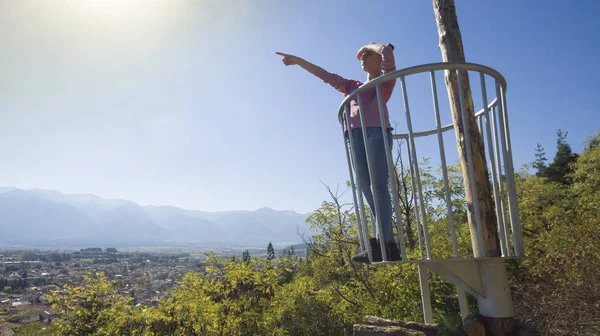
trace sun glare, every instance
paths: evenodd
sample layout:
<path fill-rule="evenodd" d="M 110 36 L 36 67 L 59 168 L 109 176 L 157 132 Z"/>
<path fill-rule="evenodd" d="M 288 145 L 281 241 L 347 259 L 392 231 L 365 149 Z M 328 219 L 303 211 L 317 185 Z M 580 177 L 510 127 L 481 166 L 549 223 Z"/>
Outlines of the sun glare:
<path fill-rule="evenodd" d="M 79 9 L 88 10 L 97 13 L 111 14 L 126 11 L 130 11 L 149 6 L 154 6 L 161 1 L 128 0 L 72 0 L 71 3 L 75 6 L 81 8 Z"/>
<path fill-rule="evenodd" d="M 177 21 L 177 17 L 183 13 L 181 4 L 175 1 L 163 0 L 66 0 L 69 15 L 89 29 L 107 36 L 116 34 L 120 35 L 124 38 L 140 34 L 147 35 L 153 32 L 161 31 L 165 26 Z"/>
<path fill-rule="evenodd" d="M 113 20 L 141 20 L 143 21 L 156 19 L 167 13 L 165 12 L 174 4 L 164 0 L 69 0 L 69 6 L 79 14 L 104 20 L 112 21 Z"/>

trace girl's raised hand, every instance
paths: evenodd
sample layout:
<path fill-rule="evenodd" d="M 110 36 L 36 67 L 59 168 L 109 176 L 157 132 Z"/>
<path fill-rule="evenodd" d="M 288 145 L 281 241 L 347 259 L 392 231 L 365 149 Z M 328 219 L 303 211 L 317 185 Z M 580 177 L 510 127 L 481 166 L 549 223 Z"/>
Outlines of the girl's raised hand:
<path fill-rule="evenodd" d="M 360 60 L 365 53 L 372 52 L 379 54 L 380 53 L 379 49 L 380 50 L 383 45 L 384 44 L 378 43 L 369 43 L 359 49 L 356 55 L 357 59 Z"/>
<path fill-rule="evenodd" d="M 358 60 L 361 60 L 362 56 L 370 50 L 368 47 L 369 46 L 364 46 L 360 48 L 357 53 L 356 56 Z"/>

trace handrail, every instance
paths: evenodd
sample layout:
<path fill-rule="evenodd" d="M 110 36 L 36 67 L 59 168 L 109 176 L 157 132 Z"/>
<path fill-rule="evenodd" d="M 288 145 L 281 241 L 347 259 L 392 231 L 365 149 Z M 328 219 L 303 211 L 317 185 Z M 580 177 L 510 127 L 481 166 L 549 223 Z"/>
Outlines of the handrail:
<path fill-rule="evenodd" d="M 437 129 L 432 129 L 434 130 L 418 132 L 412 133 L 415 138 L 427 136 L 432 135 L 437 133 Z M 408 139 L 409 135 L 407 132 L 402 134 L 392 134 L 393 139 Z M 488 110 L 490 110 L 498 105 L 498 101 L 496 97 L 493 101 L 488 104 Z M 445 132 L 453 128 L 453 124 L 449 124 L 441 127 L 441 132 Z M 478 118 L 484 115 L 486 109 L 482 109 L 474 114 L 477 119 Z"/>
<path fill-rule="evenodd" d="M 406 140 L 414 202 L 414 208 L 421 260 L 432 259 L 431 241 L 429 236 L 427 211 L 424 205 L 415 138 L 437 135 L 444 181 L 445 200 L 448 211 L 447 217 L 450 228 L 454 258 L 459 258 L 455 233 L 445 157 L 445 148 L 442 133 L 454 128 L 453 124 L 441 125 L 435 77 L 435 71 L 449 71 L 456 74 L 459 91 L 459 108 L 463 121 L 462 129 L 469 129 L 466 120 L 467 110 L 462 93 L 465 76 L 464 72 L 472 71 L 478 73 L 481 81 L 483 109 L 474 113 L 480 132 L 487 147 L 485 155 L 489 156 L 494 188 L 494 200 L 501 247 L 501 257 L 523 256 L 523 248 L 514 183 L 512 158 L 505 97 L 506 89 L 506 81 L 499 72 L 489 67 L 472 63 L 432 63 L 403 69 L 384 75 L 364 84 L 345 97 L 340 107 L 339 117 L 344 119 L 341 123 L 345 141 L 349 141 L 346 152 L 354 199 L 361 250 L 369 252 L 369 258 L 372 262 L 368 224 L 369 212 L 365 211 L 362 195 L 363 188 L 372 188 L 372 186 L 362 185 L 357 164 L 352 136 L 347 136 L 347 129 L 350 123 L 350 100 L 356 100 L 359 109 L 358 114 L 361 120 L 362 137 L 366 138 L 365 116 L 361 94 L 366 90 L 375 88 L 379 115 L 382 126 L 384 122 L 384 103 L 382 98 L 381 85 L 388 81 L 399 78 L 408 134 L 390 134 L 393 139 L 402 139 Z M 435 129 L 418 132 L 413 131 L 405 76 L 427 72 L 430 77 L 436 122 Z M 477 247 L 474 251 L 474 257 L 481 257 L 483 237 L 482 225 L 476 216 L 475 229 Z M 407 262 L 403 228 L 400 218 L 396 218 L 401 261 Z M 371 217 L 371 234 L 382 237 L 384 233 L 380 216 Z M 491 76 L 495 83 L 496 95 L 490 103 L 487 99 L 485 76 Z M 469 132 L 465 132 L 465 136 L 468 170 L 467 178 L 473 179 L 472 154 L 469 148 Z M 373 164 L 369 146 L 365 146 L 366 170 L 360 174 L 368 174 L 368 180 L 373 181 L 372 170 Z M 388 171 L 393 171 L 394 167 L 388 146 L 388 134 L 383 132 Z M 383 263 L 396 262 L 388 258 L 385 243 L 380 243 Z M 393 191 L 394 212 L 400 213 L 397 192 Z M 370 204 L 371 215 L 379 212 L 379 203 Z M 470 186 L 472 194 L 476 194 L 476 184 L 471 180 Z M 473 202 L 474 212 L 478 214 L 478 204 L 474 198 Z M 386 221 L 385 228 L 389 235 L 389 227 Z M 507 194 L 507 200 L 503 197 L 505 190 Z M 509 232 L 513 234 L 512 245 Z M 507 176 L 502 175 L 503 168 Z"/>
<path fill-rule="evenodd" d="M 461 70 L 482 72 L 496 79 L 500 84 L 500 85 L 505 93 L 507 88 L 505 78 L 500 73 L 494 69 L 486 66 L 474 63 L 441 62 L 439 63 L 433 63 L 415 66 L 402 69 L 386 74 L 366 83 L 365 83 L 356 89 L 343 100 L 339 108 L 338 117 L 339 122 L 343 124 L 343 117 L 344 107 L 359 94 L 378 85 L 397 78 L 420 73 L 442 70 Z"/>

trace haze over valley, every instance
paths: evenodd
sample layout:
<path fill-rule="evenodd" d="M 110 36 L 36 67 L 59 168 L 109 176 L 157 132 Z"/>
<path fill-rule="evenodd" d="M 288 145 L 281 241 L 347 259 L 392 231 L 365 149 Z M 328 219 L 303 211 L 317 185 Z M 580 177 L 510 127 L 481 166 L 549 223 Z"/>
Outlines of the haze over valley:
<path fill-rule="evenodd" d="M 269 242 L 279 245 L 302 243 L 301 234 L 308 238 L 309 228 L 304 222 L 310 214 L 300 214 L 294 211 L 279 211 L 266 207 L 253 211 L 240 211 L 208 212 L 184 209 L 171 206 L 141 206 L 132 201 L 116 199 L 105 199 L 92 194 L 65 194 L 58 191 L 41 190 L 37 189 L 27 190 L 9 187 L 1 187 L 0 195 L 0 247 L 76 248 L 90 246 L 113 246 L 117 247 L 156 246 L 215 247 L 226 245 L 257 246 L 265 247 Z"/>

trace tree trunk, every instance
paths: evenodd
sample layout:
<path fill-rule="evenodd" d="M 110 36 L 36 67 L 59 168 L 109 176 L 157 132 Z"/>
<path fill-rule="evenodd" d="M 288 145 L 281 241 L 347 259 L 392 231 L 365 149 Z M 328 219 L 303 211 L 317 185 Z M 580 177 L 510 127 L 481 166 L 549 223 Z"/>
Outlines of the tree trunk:
<path fill-rule="evenodd" d="M 477 195 L 472 194 L 467 163 L 467 159 L 462 116 L 460 110 L 459 90 L 456 72 L 452 71 L 445 71 L 445 81 L 451 105 L 452 115 L 463 176 L 468 207 L 468 218 L 475 257 L 493 257 L 500 256 L 500 250 L 496 218 L 486 163 L 483 139 L 479 131 L 474 113 L 474 109 L 468 74 L 466 71 L 461 71 L 463 96 L 463 101 L 465 109 L 469 134 L 475 184 Z M 434 11 L 438 29 L 439 39 L 439 45 L 444 62 L 465 62 L 465 58 L 460 30 L 458 24 L 455 7 L 453 0 L 433 0 Z M 479 246 L 476 242 L 477 232 L 475 216 L 479 217 L 482 226 L 483 246 L 484 251 L 479 251 Z M 479 213 L 475 214 L 473 210 L 473 199 L 474 195 L 477 199 Z"/>
<path fill-rule="evenodd" d="M 468 206 L 468 219 L 474 253 L 475 257 L 496 257 L 501 255 L 498 236 L 497 223 L 485 156 L 483 139 L 477 125 L 468 75 L 467 71 L 461 71 L 463 99 L 469 138 L 473 169 L 473 178 L 477 195 L 473 195 L 467 162 L 467 155 L 465 141 L 465 132 L 460 107 L 459 89 L 457 76 L 455 71 L 445 71 L 445 81 L 449 98 L 460 161 L 464 179 L 466 199 Z M 444 62 L 465 62 L 464 52 L 461 35 L 456 14 L 454 0 L 432 0 L 439 36 L 439 46 Z M 513 318 L 500 318 L 484 317 L 484 322 L 491 335 L 512 335 L 515 323 Z M 481 246 L 477 243 L 478 239 L 475 215 L 481 224 L 482 238 Z M 474 213 L 473 201 L 475 196 L 478 204 L 478 213 Z"/>

